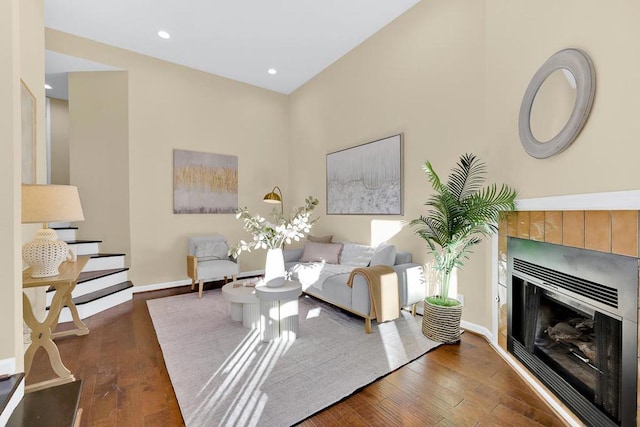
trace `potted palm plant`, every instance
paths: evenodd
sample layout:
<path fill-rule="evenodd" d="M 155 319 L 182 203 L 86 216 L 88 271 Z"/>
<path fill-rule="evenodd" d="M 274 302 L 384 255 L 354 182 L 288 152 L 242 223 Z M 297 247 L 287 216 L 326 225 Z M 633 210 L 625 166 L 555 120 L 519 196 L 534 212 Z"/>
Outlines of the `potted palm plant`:
<path fill-rule="evenodd" d="M 460 158 L 456 166 L 451 172 L 446 183 L 442 182 L 429 161 L 424 164 L 423 169 L 434 191 L 425 204 L 429 209 L 427 213 L 409 222 L 416 234 L 426 241 L 428 249 L 434 258 L 435 269 L 438 275 L 438 283 L 436 295 L 427 297 L 424 303 L 423 334 L 433 340 L 448 343 L 458 342 L 460 338 L 460 322 L 462 311 L 461 301 L 448 297 L 452 272 L 457 268 L 461 268 L 472 251 L 473 247 L 481 242 L 483 238 L 496 232 L 498 216 L 501 211 L 514 211 L 517 191 L 504 184 L 500 188 L 495 184 L 483 187 L 486 176 L 486 165 L 473 154 L 464 154 Z"/>

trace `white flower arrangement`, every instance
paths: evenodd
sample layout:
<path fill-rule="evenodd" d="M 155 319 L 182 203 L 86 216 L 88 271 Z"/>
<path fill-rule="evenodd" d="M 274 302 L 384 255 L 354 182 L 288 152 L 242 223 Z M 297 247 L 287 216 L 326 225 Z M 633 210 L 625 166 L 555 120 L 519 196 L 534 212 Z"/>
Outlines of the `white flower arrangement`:
<path fill-rule="evenodd" d="M 282 248 L 284 243 L 289 244 L 293 241 L 298 241 L 306 235 L 310 230 L 317 218 L 311 219 L 313 211 L 320 201 L 310 195 L 305 201 L 305 206 L 297 208 L 292 219 L 288 219 L 284 217 L 276 210 L 272 213 L 274 219 L 273 223 L 260 215 L 251 215 L 246 207 L 238 210 L 236 214 L 236 219 L 242 219 L 244 229 L 253 235 L 253 241 L 247 242 L 243 240 L 236 246 L 230 249 L 229 254 L 235 258 L 243 251 L 249 252 L 253 249 L 273 249 Z"/>

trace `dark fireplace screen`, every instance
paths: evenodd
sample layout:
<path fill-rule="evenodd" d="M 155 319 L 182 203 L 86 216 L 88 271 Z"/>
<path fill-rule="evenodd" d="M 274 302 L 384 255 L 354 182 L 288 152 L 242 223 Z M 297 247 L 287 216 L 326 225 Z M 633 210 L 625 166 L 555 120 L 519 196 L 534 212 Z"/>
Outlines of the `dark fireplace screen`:
<path fill-rule="evenodd" d="M 508 287 L 507 344 L 508 350 L 578 416 L 589 426 L 635 426 L 638 364 L 638 260 L 628 257 L 511 238 L 508 244 Z"/>
<path fill-rule="evenodd" d="M 514 305 L 513 329 L 512 337 L 523 346 L 527 353 L 534 355 L 544 364 L 569 384 L 577 392 L 607 415 L 617 424 L 619 423 L 621 359 L 621 321 L 570 300 L 562 295 L 549 291 L 514 276 L 513 281 Z"/>

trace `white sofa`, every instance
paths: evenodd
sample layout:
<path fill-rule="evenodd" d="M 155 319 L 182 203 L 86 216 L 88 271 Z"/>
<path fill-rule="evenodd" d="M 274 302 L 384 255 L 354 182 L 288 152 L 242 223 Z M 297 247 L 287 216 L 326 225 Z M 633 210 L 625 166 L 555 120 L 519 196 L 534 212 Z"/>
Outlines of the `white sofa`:
<path fill-rule="evenodd" d="M 407 252 L 397 251 L 394 245 L 383 244 L 377 247 L 350 243 L 328 243 L 306 242 L 304 248 L 296 249 L 288 249 L 284 251 L 285 265 L 289 275 L 302 283 L 303 292 L 365 318 L 365 329 L 369 334 L 373 317 L 369 293 L 369 286 L 362 275 L 356 275 L 353 280 L 352 288 L 346 285 L 351 269 L 376 265 L 389 265 L 394 269 L 398 277 L 400 307 L 410 307 L 413 315 L 415 315 L 415 305 L 425 299 L 425 286 L 424 273 L 421 265 L 412 262 L 412 255 Z"/>

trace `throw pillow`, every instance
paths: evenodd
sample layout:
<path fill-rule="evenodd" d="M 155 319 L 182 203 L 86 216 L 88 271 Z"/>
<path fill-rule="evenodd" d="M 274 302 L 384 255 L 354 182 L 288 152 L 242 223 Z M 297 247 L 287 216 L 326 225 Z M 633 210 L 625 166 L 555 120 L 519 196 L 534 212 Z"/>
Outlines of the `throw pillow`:
<path fill-rule="evenodd" d="M 338 264 L 343 245 L 339 243 L 326 243 L 306 242 L 304 246 L 304 250 L 300 260 L 302 262 L 323 262 L 333 264 Z"/>
<path fill-rule="evenodd" d="M 344 243 L 344 245 L 340 259 L 340 264 L 358 267 L 364 267 L 368 266 L 375 250 L 373 247 L 366 245 L 351 243 Z"/>
<path fill-rule="evenodd" d="M 229 249 L 225 241 L 207 241 L 205 242 L 200 242 L 196 243 L 195 250 L 195 255 L 198 259 L 198 261 L 221 260 L 229 260 L 228 251 Z"/>
<path fill-rule="evenodd" d="M 307 239 L 309 242 L 324 243 L 331 243 L 332 241 L 333 235 L 322 236 L 320 237 L 311 235 L 307 235 Z"/>
<path fill-rule="evenodd" d="M 387 243 L 381 243 L 376 249 L 372 257 L 369 266 L 382 265 L 392 266 L 395 264 L 396 254 L 396 249 L 395 245 L 385 244 Z"/>

